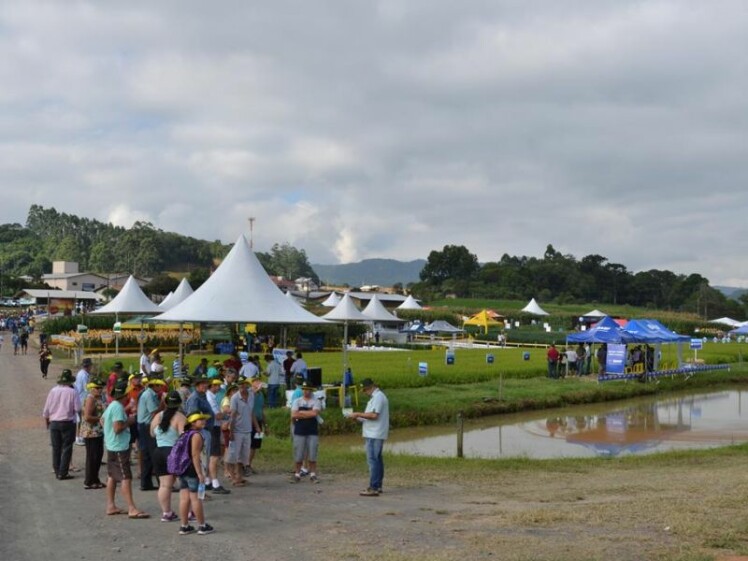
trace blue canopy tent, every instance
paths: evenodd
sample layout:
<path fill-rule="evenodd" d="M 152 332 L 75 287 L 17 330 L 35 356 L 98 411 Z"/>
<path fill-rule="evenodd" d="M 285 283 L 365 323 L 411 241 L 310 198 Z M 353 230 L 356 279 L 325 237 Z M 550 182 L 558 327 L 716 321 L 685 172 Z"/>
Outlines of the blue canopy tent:
<path fill-rule="evenodd" d="M 592 344 L 597 343 L 625 344 L 639 342 L 644 342 L 637 339 L 633 334 L 629 333 L 621 328 L 610 316 L 606 316 L 593 327 L 588 330 L 571 334 L 567 336 L 567 343 L 588 343 Z"/>
<path fill-rule="evenodd" d="M 684 335 L 680 335 L 670 330 L 658 321 L 653 319 L 630 320 L 624 329 L 637 337 L 643 342 L 656 345 L 657 351 L 654 355 L 652 370 L 659 371 L 659 366 L 660 348 L 662 343 L 674 343 L 678 344 L 677 353 L 678 369 L 682 366 L 683 361 L 682 348 L 683 343 L 690 341 L 689 337 Z"/>

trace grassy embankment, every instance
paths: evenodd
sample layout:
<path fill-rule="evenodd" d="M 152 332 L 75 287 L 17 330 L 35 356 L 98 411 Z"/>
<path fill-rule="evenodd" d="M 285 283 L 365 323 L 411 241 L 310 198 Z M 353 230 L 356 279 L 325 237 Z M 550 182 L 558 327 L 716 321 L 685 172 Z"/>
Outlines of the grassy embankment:
<path fill-rule="evenodd" d="M 445 365 L 443 349 L 418 351 L 380 352 L 349 352 L 349 360 L 357 382 L 370 376 L 386 391 L 391 403 L 391 423 L 394 428 L 452 422 L 459 411 L 467 418 L 511 412 L 614 400 L 693 387 L 748 381 L 748 368 L 743 366 L 742 358 L 748 350 L 748 343 L 717 344 L 707 343 L 698 356 L 708 363 L 734 363 L 731 372 L 701 373 L 687 380 L 682 376 L 660 380 L 658 384 L 616 382 L 596 383 L 592 378 L 571 378 L 558 381 L 545 378 L 545 350 L 531 349 L 529 360 L 524 360 L 524 349 L 494 349 L 490 351 L 496 358 L 494 364 L 486 364 L 486 349 L 457 349 L 455 365 Z M 305 356 L 309 365 L 323 368 L 323 383 L 335 383 L 341 381 L 342 354 L 338 352 L 310 353 Z M 336 413 L 327 415 L 324 432 L 330 434 L 351 432 L 358 429 Z M 288 424 L 287 410 L 270 410 L 267 415 L 270 426 L 276 433 Z M 663 360 L 674 360 L 675 347 L 663 345 Z M 137 357 L 120 357 L 127 368 L 137 369 Z M 418 375 L 419 362 L 428 362 L 428 376 Z M 102 370 L 107 371 L 114 359 L 109 358 L 102 363 Z M 166 355 L 165 364 L 169 365 L 174 356 Z M 209 356 L 209 360 L 226 358 Z"/>

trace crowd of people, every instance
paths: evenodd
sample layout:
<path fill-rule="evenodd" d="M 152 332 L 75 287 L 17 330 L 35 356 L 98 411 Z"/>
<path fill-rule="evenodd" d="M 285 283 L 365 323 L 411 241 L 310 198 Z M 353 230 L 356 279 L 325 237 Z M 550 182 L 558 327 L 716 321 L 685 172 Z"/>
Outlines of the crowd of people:
<path fill-rule="evenodd" d="M 133 494 L 134 464 L 141 491 L 156 491 L 162 522 L 179 521 L 179 534 L 209 534 L 215 530 L 207 521 L 203 505 L 206 491 L 219 496 L 232 493 L 227 487 L 244 487 L 248 477 L 256 472 L 253 462 L 268 432 L 264 408 L 281 406 L 280 386 L 295 386 L 289 402 L 294 470 L 289 481 L 296 483 L 306 476 L 314 483 L 319 483 L 317 465 L 322 403 L 313 393 L 318 389 L 306 376 L 306 364 L 301 353 L 289 353 L 282 365 L 270 355 L 265 356 L 265 368 L 261 369 L 258 356 L 247 357 L 245 363 L 236 352 L 224 362 L 203 360 L 189 376 L 184 369 L 179 378 L 167 380 L 158 348 L 142 353 L 138 372 L 128 373 L 121 362 L 115 362 L 106 378 L 94 373 L 91 358 L 84 358 L 76 375 L 65 368 L 47 397 L 42 413 L 50 433 L 53 470 L 58 481 L 72 479 L 71 462 L 75 443 L 85 446 L 84 489 L 106 489 L 106 515 L 126 514 L 131 519 L 151 518 L 149 513 L 137 507 Z M 382 449 L 388 434 L 389 416 L 387 399 L 371 379 L 366 379 L 361 390 L 370 397 L 365 412 L 348 411 L 347 416 L 362 423 L 370 474 L 369 486 L 360 493 L 364 496 L 377 496 L 381 491 L 384 472 Z M 172 494 L 179 491 L 179 507 L 175 513 L 172 503 Z M 100 471 L 105 460 L 107 480 L 102 482 Z M 127 508 L 117 505 L 117 488 Z"/>

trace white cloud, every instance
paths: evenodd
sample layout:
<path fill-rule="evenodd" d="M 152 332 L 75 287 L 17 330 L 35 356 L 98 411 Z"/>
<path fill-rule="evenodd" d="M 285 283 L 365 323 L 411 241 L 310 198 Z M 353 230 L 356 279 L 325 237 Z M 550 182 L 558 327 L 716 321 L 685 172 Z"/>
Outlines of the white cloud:
<path fill-rule="evenodd" d="M 248 229 L 247 217 L 255 216 L 255 246 L 262 251 L 285 241 L 305 250 L 313 262 L 346 261 L 370 257 L 421 258 L 447 244 L 463 244 L 485 261 L 509 254 L 541 255 L 548 243 L 578 257 L 595 252 L 634 269 L 662 268 L 703 274 L 715 283 L 748 284 L 748 244 L 742 227 L 747 200 L 748 129 L 744 53 L 748 44 L 748 23 L 743 2 L 727 0 L 718 9 L 704 2 L 602 0 L 592 3 L 575 0 L 534 5 L 478 0 L 467 5 L 431 0 L 254 5 L 234 0 L 211 5 L 196 1 L 155 3 L 138 1 L 112 6 L 83 0 L 66 5 L 33 0 L 8 0 L 0 13 L 0 185 L 11 194 L 0 208 L 1 222 L 24 222 L 29 205 L 35 203 L 128 226 L 145 219 L 164 229 L 229 242 Z"/>

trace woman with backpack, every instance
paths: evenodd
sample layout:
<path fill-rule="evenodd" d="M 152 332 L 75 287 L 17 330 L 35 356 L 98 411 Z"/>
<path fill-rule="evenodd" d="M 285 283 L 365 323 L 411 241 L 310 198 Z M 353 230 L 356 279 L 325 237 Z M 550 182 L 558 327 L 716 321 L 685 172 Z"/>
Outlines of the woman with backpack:
<path fill-rule="evenodd" d="M 166 409 L 154 415 L 150 427 L 151 434 L 155 439 L 156 447 L 153 452 L 153 467 L 159 481 L 158 500 L 162 510 L 161 522 L 172 522 L 180 517 L 171 509 L 171 495 L 176 476 L 168 472 L 167 459 L 180 434 L 185 431 L 186 417 L 180 410 L 182 400 L 178 391 L 170 391 L 165 400 Z"/>
<path fill-rule="evenodd" d="M 196 412 L 189 415 L 186 420 L 185 431 L 173 448 L 169 458 L 170 471 L 174 474 L 178 474 L 180 485 L 180 516 L 181 522 L 179 534 L 184 535 L 193 533 L 196 529 L 189 524 L 190 506 L 198 523 L 197 534 L 202 535 L 213 533 L 214 528 L 205 522 L 203 506 L 205 473 L 201 461 L 201 455 L 204 443 L 201 432 L 205 427 L 207 420 L 212 417 L 208 414 Z"/>

